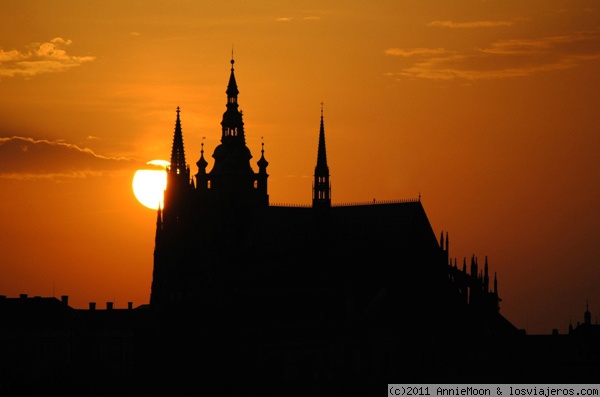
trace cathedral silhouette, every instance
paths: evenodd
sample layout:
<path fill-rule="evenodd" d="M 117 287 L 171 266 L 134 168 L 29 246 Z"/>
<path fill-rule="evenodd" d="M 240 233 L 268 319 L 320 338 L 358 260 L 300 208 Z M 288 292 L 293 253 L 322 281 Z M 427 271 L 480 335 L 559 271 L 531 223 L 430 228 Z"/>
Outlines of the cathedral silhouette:
<path fill-rule="evenodd" d="M 491 290 L 487 258 L 482 269 L 474 256 L 467 272 L 465 259 L 460 270 L 449 263 L 448 236 L 441 235 L 438 243 L 420 200 L 338 206 L 332 205 L 330 177 L 326 151 L 323 109 L 321 113 L 316 162 L 312 192 L 312 206 L 273 206 L 269 204 L 267 162 L 263 145 L 255 173 L 251 165 L 252 154 L 246 143 L 243 118 L 238 103 L 238 91 L 232 59 L 230 76 L 226 91 L 227 101 L 221 124 L 221 139 L 213 154 L 214 166 L 208 172 L 203 143 L 197 164 L 198 171 L 193 177 L 186 161 L 179 107 L 177 111 L 164 208 L 158 210 L 150 307 L 170 312 L 189 305 L 209 312 L 239 310 L 238 314 L 277 323 L 290 312 L 293 322 L 319 323 L 317 318 L 299 318 L 297 310 L 332 320 L 354 321 L 363 316 L 378 316 L 382 305 L 392 305 L 403 312 L 396 321 L 426 323 L 433 317 L 437 323 L 441 316 L 460 317 L 469 322 L 468 332 L 486 329 L 491 333 L 511 333 L 517 330 L 500 315 L 496 275 Z"/>
<path fill-rule="evenodd" d="M 43 390 L 46 395 L 127 395 L 166 388 L 173 395 L 383 395 L 388 383 L 585 382 L 600 372 L 598 336 L 586 306 L 585 324 L 566 335 L 531 336 L 518 329 L 501 314 L 497 276 L 490 271 L 486 256 L 482 266 L 474 255 L 460 264 L 450 256 L 448 232 L 436 237 L 420 199 L 347 205 L 332 204 L 323 105 L 320 111 L 311 206 L 269 204 L 267 165 L 264 143 L 254 171 L 238 100 L 239 92 L 232 58 L 219 144 L 213 151 L 211 170 L 202 145 L 194 176 L 186 160 L 180 107 L 176 109 L 175 125 L 163 207 L 157 211 L 153 272 L 149 304 L 117 310 L 109 301 L 104 311 L 91 302 L 88 309 L 70 308 L 67 295 L 60 299 L 22 296 L 0 299 L 0 311 L 5 325 L 0 334 L 0 346 L 8 359 L 0 369 L 4 376 L 1 392 L 16 394 Z"/>

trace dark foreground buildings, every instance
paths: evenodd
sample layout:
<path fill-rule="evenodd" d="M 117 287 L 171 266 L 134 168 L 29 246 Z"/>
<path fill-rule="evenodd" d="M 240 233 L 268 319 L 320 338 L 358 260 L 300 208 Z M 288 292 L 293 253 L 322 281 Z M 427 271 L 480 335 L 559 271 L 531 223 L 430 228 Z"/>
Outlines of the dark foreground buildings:
<path fill-rule="evenodd" d="M 238 106 L 238 91 L 232 59 L 225 111 L 221 123 L 221 141 L 212 154 L 213 164 L 210 169 L 202 146 L 194 175 L 186 160 L 179 107 L 177 111 L 164 208 L 157 212 L 153 278 L 149 305 L 126 309 L 104 308 L 73 309 L 66 298 L 21 297 L 0 299 L 2 366 L 2 394 L 101 395 L 136 395 L 164 389 L 171 395 L 384 395 L 387 383 L 591 383 L 599 373 L 600 345 L 588 320 L 568 335 L 527 336 L 500 314 L 497 278 L 489 270 L 487 257 L 482 264 L 474 257 L 459 264 L 449 256 L 448 234 L 436 238 L 420 200 L 341 206 L 332 205 L 322 108 L 311 206 L 275 206 L 269 204 L 267 162 L 263 146 L 254 172 L 251 153 L 246 144 L 243 118 Z"/>

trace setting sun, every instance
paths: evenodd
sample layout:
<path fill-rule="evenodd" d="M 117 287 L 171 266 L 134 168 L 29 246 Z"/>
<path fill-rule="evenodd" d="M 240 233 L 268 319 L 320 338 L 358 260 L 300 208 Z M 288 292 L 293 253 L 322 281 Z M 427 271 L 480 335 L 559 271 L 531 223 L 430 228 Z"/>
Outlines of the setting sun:
<path fill-rule="evenodd" d="M 155 210 L 163 207 L 164 193 L 167 182 L 166 172 L 164 170 L 156 169 L 140 169 L 135 172 L 132 183 L 133 192 L 138 201 L 145 206 Z M 167 161 L 163 160 L 153 160 L 146 163 L 150 165 L 160 166 L 164 168 L 171 164 Z"/>

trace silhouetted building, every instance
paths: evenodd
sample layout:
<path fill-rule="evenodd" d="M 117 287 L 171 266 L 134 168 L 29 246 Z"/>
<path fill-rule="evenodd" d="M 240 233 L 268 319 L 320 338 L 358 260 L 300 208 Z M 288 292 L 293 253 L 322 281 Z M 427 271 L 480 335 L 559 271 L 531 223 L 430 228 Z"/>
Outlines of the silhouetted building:
<path fill-rule="evenodd" d="M 233 351 L 255 351 L 247 366 L 254 369 L 260 362 L 265 376 L 271 375 L 274 381 L 304 384 L 323 379 L 383 376 L 399 371 L 416 376 L 423 368 L 408 365 L 401 352 L 412 351 L 417 363 L 424 348 L 431 354 L 446 352 L 449 360 L 462 360 L 451 353 L 463 341 L 473 342 L 485 337 L 515 337 L 519 331 L 500 314 L 497 280 L 495 276 L 491 288 L 487 257 L 482 269 L 474 256 L 467 271 L 466 259 L 461 270 L 450 260 L 448 233 L 437 240 L 420 199 L 352 205 L 332 205 L 329 168 L 327 162 L 323 108 L 321 112 L 311 206 L 284 206 L 269 204 L 267 163 L 263 142 L 255 173 L 251 164 L 252 154 L 247 146 L 242 113 L 238 107 L 238 89 L 232 61 L 226 93 L 226 107 L 221 124 L 221 142 L 213 151 L 213 165 L 209 172 L 203 144 L 194 177 L 186 161 L 180 109 L 177 108 L 171 158 L 163 208 L 157 214 L 154 265 L 150 304 L 153 313 L 166 324 L 202 323 L 196 331 L 202 333 L 218 330 L 229 337 L 209 340 L 229 346 L 243 340 Z M 446 338 L 456 338 L 457 346 L 444 346 Z M 438 369 L 427 373 L 432 379 L 443 375 Z"/>
<path fill-rule="evenodd" d="M 221 124 L 221 143 L 214 149 L 212 169 L 208 172 L 203 143 L 197 163 L 198 171 L 193 178 L 186 162 L 180 111 L 177 107 L 171 158 L 163 208 L 158 210 L 150 306 L 158 312 L 175 310 L 192 305 L 200 312 L 236 310 L 238 299 L 266 299 L 253 310 L 258 314 L 289 313 L 290 321 L 308 322 L 283 299 L 284 291 L 297 291 L 298 305 L 307 306 L 317 290 L 336 288 L 336 295 L 345 303 L 336 306 L 341 321 L 377 314 L 379 306 L 393 302 L 391 310 L 403 309 L 397 320 L 408 324 L 416 322 L 439 328 L 441 318 L 468 311 L 470 333 L 474 324 L 481 328 L 475 333 L 511 333 L 516 330 L 500 315 L 496 277 L 491 290 L 487 256 L 482 270 L 476 258 L 471 258 L 470 269 L 466 270 L 466 258 L 462 270 L 449 260 L 447 232 L 437 241 L 420 199 L 355 205 L 332 205 L 329 168 L 327 163 L 323 109 L 321 113 L 316 164 L 314 173 L 312 206 L 275 206 L 269 204 L 267 162 L 263 145 L 256 173 L 251 166 L 252 154 L 246 143 L 242 113 L 238 108 L 238 89 L 231 59 L 231 71 L 226 91 L 227 101 Z M 315 314 L 328 305 L 327 298 L 316 300 Z"/>
<path fill-rule="evenodd" d="M 177 109 L 164 207 L 157 211 L 153 277 L 149 305 L 116 309 L 110 301 L 103 310 L 91 303 L 88 309 L 72 309 L 67 298 L 0 297 L 0 350 L 4 355 L 1 373 L 0 395 L 125 395 L 154 393 L 162 386 L 171 395 L 384 395 L 387 383 L 570 383 L 591 383 L 600 370 L 600 352 L 597 333 L 586 306 L 585 322 L 566 335 L 526 335 L 501 315 L 497 276 L 492 279 L 487 256 L 482 267 L 475 255 L 460 265 L 450 256 L 448 232 L 436 238 L 420 198 L 409 200 L 349 205 L 332 204 L 323 110 L 321 106 L 311 205 L 273 205 L 269 203 L 267 167 L 264 144 L 254 172 L 251 151 L 247 146 L 232 59 L 219 145 L 213 150 L 211 170 L 202 145 L 194 176 L 186 161 L 180 108 Z"/>

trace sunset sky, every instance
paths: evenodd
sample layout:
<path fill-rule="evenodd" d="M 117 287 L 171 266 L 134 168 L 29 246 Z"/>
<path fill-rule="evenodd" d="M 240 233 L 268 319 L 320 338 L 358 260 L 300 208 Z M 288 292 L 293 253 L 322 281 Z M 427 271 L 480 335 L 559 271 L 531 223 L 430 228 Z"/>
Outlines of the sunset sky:
<path fill-rule="evenodd" d="M 333 204 L 421 198 L 435 233 L 449 232 L 450 254 L 460 264 L 474 255 L 497 273 L 502 313 L 518 327 L 533 333 L 567 332 L 568 323 L 582 322 L 587 300 L 594 323 L 600 314 L 600 5 L 597 0 L 471 0 L 282 1 L 268 0 L 215 2 L 142 0 L 132 1 L 26 0 L 2 3 L 0 19 L 0 295 L 68 296 L 71 307 L 84 308 L 95 301 L 100 309 L 110 300 L 117 308 L 148 303 L 152 273 L 156 212 L 139 204 L 130 186 L 135 171 L 153 159 L 169 160 L 177 106 L 180 110 L 187 161 L 194 174 L 204 136 L 205 156 L 212 168 L 212 152 L 219 142 L 232 50 L 246 135 L 254 170 L 264 141 L 271 204 L 310 204 L 322 101 Z"/>

